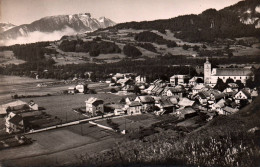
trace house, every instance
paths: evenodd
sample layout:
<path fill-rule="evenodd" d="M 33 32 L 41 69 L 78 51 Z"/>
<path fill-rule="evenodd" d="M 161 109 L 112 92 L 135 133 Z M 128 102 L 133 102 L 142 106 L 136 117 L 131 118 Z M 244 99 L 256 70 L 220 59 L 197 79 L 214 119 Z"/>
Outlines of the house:
<path fill-rule="evenodd" d="M 72 87 L 69 87 L 68 90 L 68 94 L 75 94 L 76 89 L 73 85 Z"/>
<path fill-rule="evenodd" d="M 192 89 L 192 94 L 193 96 L 202 91 L 206 91 L 210 89 L 203 84 L 196 84 Z"/>
<path fill-rule="evenodd" d="M 76 85 L 75 89 L 80 93 L 84 93 L 87 89 L 87 84 L 83 83 L 78 83 L 80 84 Z"/>
<path fill-rule="evenodd" d="M 156 87 L 155 85 L 151 85 L 146 89 L 142 91 L 148 94 L 152 94 L 152 90 Z"/>
<path fill-rule="evenodd" d="M 154 106 L 155 102 L 154 98 L 153 98 L 150 96 L 137 96 L 135 100 L 134 101 L 140 102 L 142 105 L 142 111 L 146 111 L 150 109 Z"/>
<path fill-rule="evenodd" d="M 197 99 L 201 105 L 206 106 L 208 103 L 208 101 L 210 98 L 211 93 L 208 91 L 200 91 L 195 97 L 195 99 Z"/>
<path fill-rule="evenodd" d="M 37 111 L 39 109 L 38 104 L 36 104 L 32 99 L 28 104 L 31 110 Z"/>
<path fill-rule="evenodd" d="M 105 83 L 106 83 L 110 84 L 112 81 L 112 79 L 111 78 L 107 78 L 105 81 Z"/>
<path fill-rule="evenodd" d="M 126 97 L 125 99 L 125 103 L 129 105 L 129 104 L 135 100 L 135 99 L 130 97 Z"/>
<path fill-rule="evenodd" d="M 165 88 L 160 87 L 156 87 L 156 88 L 152 90 L 152 94 L 157 96 L 161 95 L 164 89 Z"/>
<path fill-rule="evenodd" d="M 238 90 L 239 86 L 235 83 L 229 83 L 228 86 L 230 88 L 234 91 L 238 92 Z"/>
<path fill-rule="evenodd" d="M 241 104 L 239 103 L 243 100 L 244 101 L 252 102 L 251 94 L 245 89 L 242 89 L 238 92 L 237 92 L 234 98 L 236 103 L 239 104 Z"/>
<path fill-rule="evenodd" d="M 225 94 L 220 92 L 221 91 L 216 90 L 212 90 L 208 92 L 210 92 L 210 100 L 216 102 L 220 100 L 221 99 L 225 98 Z"/>
<path fill-rule="evenodd" d="M 134 86 L 130 85 L 126 85 L 120 90 L 123 91 L 125 93 L 135 92 L 134 91 Z"/>
<path fill-rule="evenodd" d="M 146 83 L 146 77 L 144 76 L 138 75 L 140 76 L 135 77 L 135 82 L 138 84 L 142 83 Z"/>
<path fill-rule="evenodd" d="M 166 85 L 166 84 L 163 80 L 159 79 L 157 79 L 151 84 L 154 85 L 155 85 L 159 87 L 165 87 Z"/>
<path fill-rule="evenodd" d="M 131 82 L 131 79 L 127 78 L 123 78 L 125 79 L 120 79 L 116 82 L 119 84 L 123 87 Z"/>
<path fill-rule="evenodd" d="M 165 113 L 166 112 L 173 112 L 173 111 L 175 104 L 173 104 L 171 100 L 169 100 L 171 99 L 167 97 L 163 97 L 157 101 L 156 102 L 155 106 L 156 106 L 160 109 L 157 113 L 161 115 Z"/>
<path fill-rule="evenodd" d="M 211 109 L 212 111 L 216 111 L 219 115 L 225 115 L 225 113 L 223 109 L 226 105 L 225 106 L 226 101 L 223 99 L 222 99 L 216 103 L 213 104 Z"/>
<path fill-rule="evenodd" d="M 187 98 L 182 98 L 178 103 L 178 105 L 180 108 L 191 107 L 195 105 L 195 101 L 191 100 L 190 100 Z"/>
<path fill-rule="evenodd" d="M 188 82 L 189 77 L 186 75 L 175 75 L 171 77 L 170 78 L 170 84 L 175 86 L 178 85 L 182 85 L 186 83 L 187 82 Z"/>
<path fill-rule="evenodd" d="M 86 112 L 87 112 L 91 113 L 94 117 L 98 111 L 104 113 L 104 101 L 100 99 L 94 98 L 96 97 L 93 97 L 89 98 L 89 99 L 85 101 L 86 105 Z"/>
<path fill-rule="evenodd" d="M 177 110 L 176 114 L 177 114 L 179 118 L 184 119 L 192 117 L 197 115 L 198 113 L 193 108 L 189 107 L 185 108 Z"/>
<path fill-rule="evenodd" d="M 203 80 L 203 77 L 194 76 L 194 77 L 189 80 L 189 85 L 195 86 L 198 82 L 197 83 L 197 79 L 201 78 L 199 79 Z"/>
<path fill-rule="evenodd" d="M 177 86 L 173 88 L 169 88 L 166 93 L 167 96 L 178 96 L 179 98 L 183 98 L 181 97 L 185 96 L 186 90 L 185 91 L 184 87 L 180 86 Z"/>
<path fill-rule="evenodd" d="M 24 109 L 22 108 L 29 108 L 28 104 L 25 102 L 20 100 L 16 100 L 16 101 L 11 102 L 1 105 L 0 106 L 0 115 L 6 115 L 7 113 L 8 108 L 10 111 L 11 111 Z"/>
<path fill-rule="evenodd" d="M 127 110 L 127 114 L 130 115 L 132 115 L 141 114 L 142 108 L 142 104 L 141 103 L 137 101 L 135 101 L 131 102 L 127 107 L 126 105 Z"/>
<path fill-rule="evenodd" d="M 104 106 L 104 112 L 109 113 L 113 113 L 115 115 L 124 115 L 125 113 L 124 109 L 124 105 L 122 104 L 107 104 L 105 105 Z"/>
<path fill-rule="evenodd" d="M 5 119 L 6 132 L 10 134 L 12 133 L 16 133 L 19 132 L 24 131 L 24 124 L 23 117 L 19 115 L 12 112 L 8 114 L 8 115 Z"/>

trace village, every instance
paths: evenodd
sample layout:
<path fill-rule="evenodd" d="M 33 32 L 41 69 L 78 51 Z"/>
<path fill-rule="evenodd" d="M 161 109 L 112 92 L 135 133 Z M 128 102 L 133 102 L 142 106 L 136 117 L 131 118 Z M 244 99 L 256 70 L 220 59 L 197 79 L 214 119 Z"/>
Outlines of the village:
<path fill-rule="evenodd" d="M 6 139 L 1 140 L 1 149 L 32 143 L 22 134 L 29 134 L 79 124 L 83 122 L 91 123 L 94 125 L 123 134 L 127 134 L 128 130 L 123 126 L 112 121 L 116 118 L 122 122 L 126 116 L 142 117 L 142 115 L 146 115 L 150 118 L 168 115 L 168 117 L 176 118 L 179 123 L 194 118 L 199 115 L 204 115 L 206 123 L 219 115 L 228 115 L 236 113 L 238 110 L 251 103 L 258 95 L 258 91 L 251 82 L 253 82 L 255 77 L 251 67 L 238 68 L 211 68 L 211 64 L 207 57 L 204 66 L 204 76 L 195 76 L 191 78 L 189 75 L 173 75 L 169 81 L 158 79 L 151 83 L 147 83 L 146 76 L 129 73 L 123 73 L 109 74 L 109 78 L 103 83 L 109 86 L 101 88 L 101 93 L 88 88 L 87 82 L 80 81 L 76 78 L 73 79 L 74 83 L 62 92 L 72 101 L 76 97 L 88 93 L 88 99 L 77 100 L 77 104 L 66 111 L 61 111 L 62 117 L 55 115 L 49 112 L 45 112 L 45 106 L 42 104 L 36 104 L 35 100 L 24 101 L 20 99 L 1 105 L 0 112 L 3 119 L 4 117 L 4 132 L 0 135 L 5 137 Z M 107 95 L 105 100 L 102 96 L 94 96 L 97 94 Z M 58 103 L 54 108 L 60 108 Z M 38 84 L 37 88 L 44 84 Z M 112 98 L 117 96 L 119 100 Z M 159 122 L 155 121 L 150 124 Z M 111 100 L 107 101 L 108 97 Z"/>

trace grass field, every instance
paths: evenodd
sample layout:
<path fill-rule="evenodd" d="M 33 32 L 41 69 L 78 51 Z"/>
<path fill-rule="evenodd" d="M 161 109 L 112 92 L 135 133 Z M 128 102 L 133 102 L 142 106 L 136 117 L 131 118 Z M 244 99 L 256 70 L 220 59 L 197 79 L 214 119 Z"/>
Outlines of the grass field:
<path fill-rule="evenodd" d="M 156 116 L 150 114 L 146 114 L 144 115 L 126 116 L 127 117 L 113 118 L 112 120 L 113 122 L 119 125 L 119 129 L 122 130 L 124 130 L 126 127 L 126 130 L 133 131 L 137 130 L 141 127 L 148 127 L 155 123 L 159 121 L 156 117 Z M 109 126 L 106 120 L 100 120 L 102 121 L 97 120 L 96 123 L 107 126 Z"/>
<path fill-rule="evenodd" d="M 120 141 L 120 136 L 114 133 L 89 124 L 82 124 L 78 125 L 49 131 L 27 135 L 26 136 L 33 139 L 35 141 L 32 145 L 15 148 L 4 150 L 0 152 L 0 162 L 6 165 L 16 166 L 18 163 L 20 167 L 21 166 L 37 166 L 39 165 L 44 166 L 48 165 L 52 166 L 57 164 L 62 165 L 74 162 L 74 163 L 79 161 L 79 156 L 82 155 L 96 153 L 110 148 L 114 146 L 115 142 Z M 81 127 L 82 125 L 83 135 L 81 135 Z"/>

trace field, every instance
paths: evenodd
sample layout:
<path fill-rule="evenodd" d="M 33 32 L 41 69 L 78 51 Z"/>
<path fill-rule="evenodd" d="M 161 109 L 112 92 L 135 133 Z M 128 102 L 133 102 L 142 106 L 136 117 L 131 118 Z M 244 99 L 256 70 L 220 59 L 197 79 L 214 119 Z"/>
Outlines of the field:
<path fill-rule="evenodd" d="M 64 121 L 73 121 L 86 118 L 86 117 L 77 113 L 73 111 L 73 108 L 83 107 L 85 106 L 85 102 L 88 98 L 92 97 L 96 97 L 102 99 L 107 103 L 112 102 L 117 102 L 123 97 L 111 94 L 104 93 L 100 93 L 100 94 L 86 94 L 66 95 L 51 96 L 41 97 L 30 98 L 20 99 L 27 102 L 31 101 L 32 100 L 40 106 L 46 108 L 45 112 L 51 115 L 56 116 Z"/>
<path fill-rule="evenodd" d="M 148 114 L 143 115 L 127 116 L 123 118 L 113 118 L 112 121 L 120 126 L 119 127 L 119 128 L 121 131 L 126 129 L 126 130 L 130 131 L 134 131 L 139 129 L 141 128 L 139 127 L 144 128 L 151 126 L 154 122 L 155 123 L 159 121 L 154 115 Z M 106 120 L 99 120 L 95 121 L 95 122 L 102 125 L 109 126 Z"/>
<path fill-rule="evenodd" d="M 80 155 L 90 154 L 97 153 L 104 150 L 108 149 L 114 146 L 115 142 L 120 140 L 117 135 L 100 128 L 91 126 L 90 124 L 83 124 L 75 126 L 69 127 L 33 134 L 27 135 L 25 136 L 34 139 L 34 143 L 28 146 L 23 146 L 21 147 L 4 150 L 0 152 L 0 162 L 6 165 L 10 165 L 15 166 L 19 163 L 19 166 L 31 166 L 44 165 L 42 166 L 50 165 L 52 166 L 57 164 L 62 165 L 79 162 Z M 81 127 L 82 125 L 83 132 L 83 136 L 80 131 Z"/>
<path fill-rule="evenodd" d="M 16 64 L 16 65 L 24 63 L 25 61 L 15 58 L 13 52 L 11 51 L 4 51 L 0 52 L 0 66 L 1 66 L 9 64 Z"/>

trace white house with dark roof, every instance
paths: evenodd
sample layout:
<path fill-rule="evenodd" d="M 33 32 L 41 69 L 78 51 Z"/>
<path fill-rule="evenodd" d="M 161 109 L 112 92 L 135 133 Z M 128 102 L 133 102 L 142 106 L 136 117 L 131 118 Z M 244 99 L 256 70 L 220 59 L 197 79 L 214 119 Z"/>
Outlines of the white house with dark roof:
<path fill-rule="evenodd" d="M 247 79 L 252 78 L 254 81 L 254 74 L 252 70 L 247 68 L 215 68 L 211 69 L 211 64 L 207 58 L 205 63 L 204 64 L 204 83 L 208 85 L 215 86 L 215 85 L 217 82 L 218 78 L 222 79 L 225 83 L 228 78 L 232 79 L 235 81 L 239 80 L 244 84 L 245 84 Z"/>
<path fill-rule="evenodd" d="M 104 111 L 104 101 L 100 99 L 93 97 L 91 97 L 85 101 L 86 105 L 86 112 L 88 112 L 92 114 L 92 115 L 96 115 L 96 112 L 99 111 L 103 113 Z"/>
<path fill-rule="evenodd" d="M 241 89 L 240 91 L 236 93 L 234 98 L 236 103 L 239 104 L 241 100 L 246 100 L 250 102 L 252 101 L 251 94 L 245 89 Z"/>

